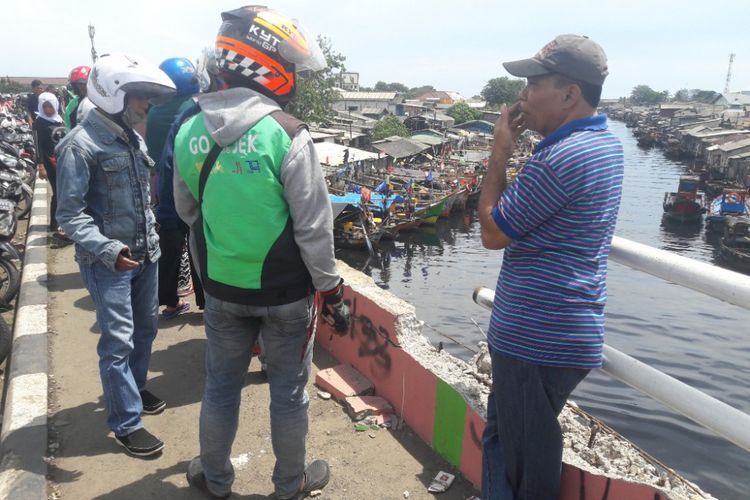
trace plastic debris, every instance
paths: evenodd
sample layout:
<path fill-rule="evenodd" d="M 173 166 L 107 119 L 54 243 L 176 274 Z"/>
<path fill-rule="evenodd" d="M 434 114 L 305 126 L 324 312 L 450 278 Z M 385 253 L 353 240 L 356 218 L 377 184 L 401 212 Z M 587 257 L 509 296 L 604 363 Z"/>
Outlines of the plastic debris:
<path fill-rule="evenodd" d="M 428 492 L 438 493 L 445 492 L 452 484 L 455 478 L 455 475 L 442 471 L 440 471 L 435 477 L 428 488 Z"/>
<path fill-rule="evenodd" d="M 320 389 L 317 393 L 318 397 L 321 399 L 326 400 L 330 400 L 332 396 L 331 393 L 321 390 Z"/>
<path fill-rule="evenodd" d="M 406 500 L 407 499 L 410 497 L 410 494 L 408 490 L 403 492 L 403 496 Z"/>
<path fill-rule="evenodd" d="M 358 432 L 364 432 L 368 430 L 369 430 L 369 426 L 365 424 L 360 424 L 355 424 L 354 429 Z"/>

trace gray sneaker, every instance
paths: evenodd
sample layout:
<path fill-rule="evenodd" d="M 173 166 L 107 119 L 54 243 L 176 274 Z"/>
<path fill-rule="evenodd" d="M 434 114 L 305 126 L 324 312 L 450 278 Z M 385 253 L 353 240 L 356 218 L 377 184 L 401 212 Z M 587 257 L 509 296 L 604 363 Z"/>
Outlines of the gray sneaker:
<path fill-rule="evenodd" d="M 323 489 L 328 483 L 330 479 L 330 471 L 329 466 L 326 461 L 318 459 L 308 465 L 304 471 L 303 482 L 301 489 L 296 495 L 287 500 L 301 500 L 309 496 L 314 491 Z"/>

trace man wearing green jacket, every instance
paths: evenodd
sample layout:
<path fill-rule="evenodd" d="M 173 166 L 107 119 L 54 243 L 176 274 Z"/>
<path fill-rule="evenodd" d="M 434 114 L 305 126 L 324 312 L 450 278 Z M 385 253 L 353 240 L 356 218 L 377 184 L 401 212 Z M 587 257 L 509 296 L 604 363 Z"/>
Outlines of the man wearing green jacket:
<path fill-rule="evenodd" d="M 237 428 L 241 392 L 255 342 L 262 331 L 271 399 L 270 412 L 272 443 L 276 461 L 272 478 L 277 499 L 300 499 L 329 483 L 329 466 L 321 459 L 306 465 L 305 441 L 308 428 L 308 398 L 305 388 L 311 368 L 315 289 L 324 297 L 323 316 L 340 331 L 348 330 L 349 312 L 343 301 L 343 282 L 335 267 L 330 201 L 314 146 L 305 125 L 281 110 L 294 96 L 297 67 L 320 71 L 326 63 L 319 46 L 296 21 L 264 7 L 250 6 L 224 12 L 216 43 L 216 66 L 228 89 L 199 96 L 193 116 L 183 116 L 183 122 L 176 135 L 174 151 L 174 191 L 177 213 L 191 228 L 191 243 L 206 294 L 205 321 L 207 340 L 207 376 L 200 418 L 200 455 L 189 464 L 188 483 L 219 498 L 229 497 L 235 474 L 229 456 Z"/>

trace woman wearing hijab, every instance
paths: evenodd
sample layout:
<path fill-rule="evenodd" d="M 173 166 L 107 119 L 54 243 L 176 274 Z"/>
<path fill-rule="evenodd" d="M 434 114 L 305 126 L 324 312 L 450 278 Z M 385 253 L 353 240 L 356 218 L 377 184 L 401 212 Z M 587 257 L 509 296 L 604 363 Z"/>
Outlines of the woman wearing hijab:
<path fill-rule="evenodd" d="M 39 177 L 43 179 L 49 179 L 49 183 L 52 189 L 52 196 L 50 208 L 50 219 L 49 230 L 55 232 L 56 236 L 65 237 L 64 233 L 58 227 L 55 215 L 57 206 L 56 193 L 56 165 L 57 161 L 54 152 L 55 146 L 64 133 L 64 122 L 59 113 L 59 101 L 53 93 L 45 92 L 39 95 L 38 109 L 37 114 L 32 126 L 36 142 L 38 155 L 38 169 Z"/>

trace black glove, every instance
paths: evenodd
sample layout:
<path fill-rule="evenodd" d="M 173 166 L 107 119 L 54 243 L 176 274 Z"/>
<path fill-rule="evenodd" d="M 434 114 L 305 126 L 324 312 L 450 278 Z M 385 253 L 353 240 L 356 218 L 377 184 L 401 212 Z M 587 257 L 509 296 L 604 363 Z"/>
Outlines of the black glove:
<path fill-rule="evenodd" d="M 343 302 L 343 279 L 341 279 L 338 285 L 334 288 L 328 291 L 322 291 L 321 294 L 323 298 L 322 318 L 330 325 L 334 327 L 337 332 L 342 333 L 348 331 L 350 322 L 350 315 L 348 306 Z"/>

